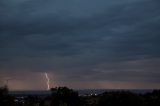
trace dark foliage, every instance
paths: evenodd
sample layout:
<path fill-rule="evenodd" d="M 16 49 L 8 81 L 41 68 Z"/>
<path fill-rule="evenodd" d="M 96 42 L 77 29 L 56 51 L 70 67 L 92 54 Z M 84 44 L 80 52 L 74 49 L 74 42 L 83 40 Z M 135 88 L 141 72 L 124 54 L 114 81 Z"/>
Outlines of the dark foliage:
<path fill-rule="evenodd" d="M 0 90 L 0 106 L 14 106 L 15 105 L 14 102 L 14 98 L 9 95 L 8 94 L 8 89 L 5 85 L 5 87 L 1 87 Z"/>
<path fill-rule="evenodd" d="M 126 106 L 144 106 L 145 104 L 144 105 L 145 101 L 144 98 L 136 94 L 129 92 L 119 91 L 121 92 L 108 92 L 104 93 L 101 95 L 100 96 L 98 104 L 98 106 L 119 106 L 117 105 Z"/>
<path fill-rule="evenodd" d="M 160 106 L 160 90 L 155 90 L 151 93 L 148 93 L 143 95 L 143 97 L 144 97 L 146 101 L 145 100 L 146 106 Z"/>
<path fill-rule="evenodd" d="M 80 104 L 80 100 L 78 94 L 78 92 L 73 91 L 73 90 L 66 87 L 60 87 L 56 88 L 52 88 L 51 90 L 52 92 L 52 104 L 51 102 L 52 106 L 79 106 Z"/>
<path fill-rule="evenodd" d="M 78 92 L 74 91 L 73 90 L 66 87 L 59 87 L 53 88 L 51 89 L 52 95 L 45 97 L 47 96 L 27 96 L 23 98 L 21 98 L 13 97 L 8 94 L 8 90 L 7 87 L 3 87 L 1 88 L 0 89 L 0 106 L 120 106 L 160 106 L 160 90 L 154 90 L 153 92 L 144 94 L 138 94 L 127 91 L 123 91 L 107 92 L 104 93 L 99 95 L 94 95 L 80 96 L 79 97 Z"/>

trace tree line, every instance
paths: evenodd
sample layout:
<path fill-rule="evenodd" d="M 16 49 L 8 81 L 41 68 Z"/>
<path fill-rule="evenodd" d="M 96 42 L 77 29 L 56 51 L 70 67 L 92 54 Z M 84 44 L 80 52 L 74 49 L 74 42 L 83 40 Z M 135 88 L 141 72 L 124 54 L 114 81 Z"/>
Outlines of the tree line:
<path fill-rule="evenodd" d="M 73 90 L 66 87 L 61 87 L 51 88 L 51 90 L 52 94 L 48 96 L 44 97 L 34 96 L 28 96 L 17 100 L 17 98 L 13 96 L 9 95 L 8 91 L 9 92 L 7 87 L 1 87 L 0 90 L 0 106 L 120 106 L 160 106 L 160 90 L 153 90 L 151 93 L 139 94 L 127 91 L 121 91 L 105 92 L 101 94 L 97 95 L 87 96 L 79 96 L 78 92 Z"/>

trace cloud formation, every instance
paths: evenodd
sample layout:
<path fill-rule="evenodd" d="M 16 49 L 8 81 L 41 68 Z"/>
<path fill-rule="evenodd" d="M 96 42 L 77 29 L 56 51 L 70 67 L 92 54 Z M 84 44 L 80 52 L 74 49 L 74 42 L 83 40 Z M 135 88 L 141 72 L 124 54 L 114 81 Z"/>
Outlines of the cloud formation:
<path fill-rule="evenodd" d="M 75 88 L 76 86 L 73 81 L 81 82 L 86 81 L 90 81 L 91 84 L 95 81 L 112 81 L 152 83 L 160 83 L 160 65 L 160 48 L 159 50 L 160 42 L 160 30 L 159 32 L 160 24 L 160 9 L 158 0 L 103 0 L 99 1 L 95 0 L 32 0 L 1 0 L 0 3 L 0 67 L 0 73 L 5 77 L 9 76 L 14 77 L 9 73 L 18 72 L 24 73 L 37 72 L 42 72 L 47 71 L 57 75 L 57 80 L 61 81 L 72 82 L 67 84 Z M 19 77 L 19 75 L 15 75 L 13 76 Z"/>

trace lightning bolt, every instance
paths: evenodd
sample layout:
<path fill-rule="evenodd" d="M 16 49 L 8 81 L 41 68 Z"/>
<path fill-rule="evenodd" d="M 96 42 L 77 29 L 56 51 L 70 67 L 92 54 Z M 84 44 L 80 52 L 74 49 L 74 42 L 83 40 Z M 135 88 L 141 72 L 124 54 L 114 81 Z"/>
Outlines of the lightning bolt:
<path fill-rule="evenodd" d="M 50 90 L 50 80 L 47 73 L 46 72 L 44 73 L 46 78 L 47 90 Z"/>

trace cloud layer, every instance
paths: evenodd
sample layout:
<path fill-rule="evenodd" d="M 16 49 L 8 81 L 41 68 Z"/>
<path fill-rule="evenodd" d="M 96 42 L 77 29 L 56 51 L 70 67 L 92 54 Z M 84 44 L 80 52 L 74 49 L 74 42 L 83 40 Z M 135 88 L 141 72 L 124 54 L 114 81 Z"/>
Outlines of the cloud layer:
<path fill-rule="evenodd" d="M 120 81 L 121 83 L 125 82 L 129 83 L 134 82 L 135 87 L 137 82 L 144 83 L 144 88 L 147 81 L 148 83 L 148 88 L 153 82 L 159 84 L 160 80 L 160 50 L 159 48 L 160 44 L 159 39 L 160 41 L 160 9 L 158 0 L 103 0 L 99 1 L 95 0 L 31 0 L 1 0 L 0 4 L 0 68 L 1 80 L 7 77 L 19 77 L 19 74 L 12 75 L 11 73 L 28 73 L 33 72 L 42 73 L 47 70 L 52 75 L 50 76 L 57 75 L 57 81 L 62 81 L 72 87 L 80 86 L 74 82 L 80 82 L 88 81 L 88 83 L 93 83 L 97 81 L 105 88 L 105 81 Z M 127 88 L 128 87 L 121 84 L 122 88 Z M 99 88 L 97 84 L 91 86 Z M 34 89 L 34 86 L 30 87 Z"/>

